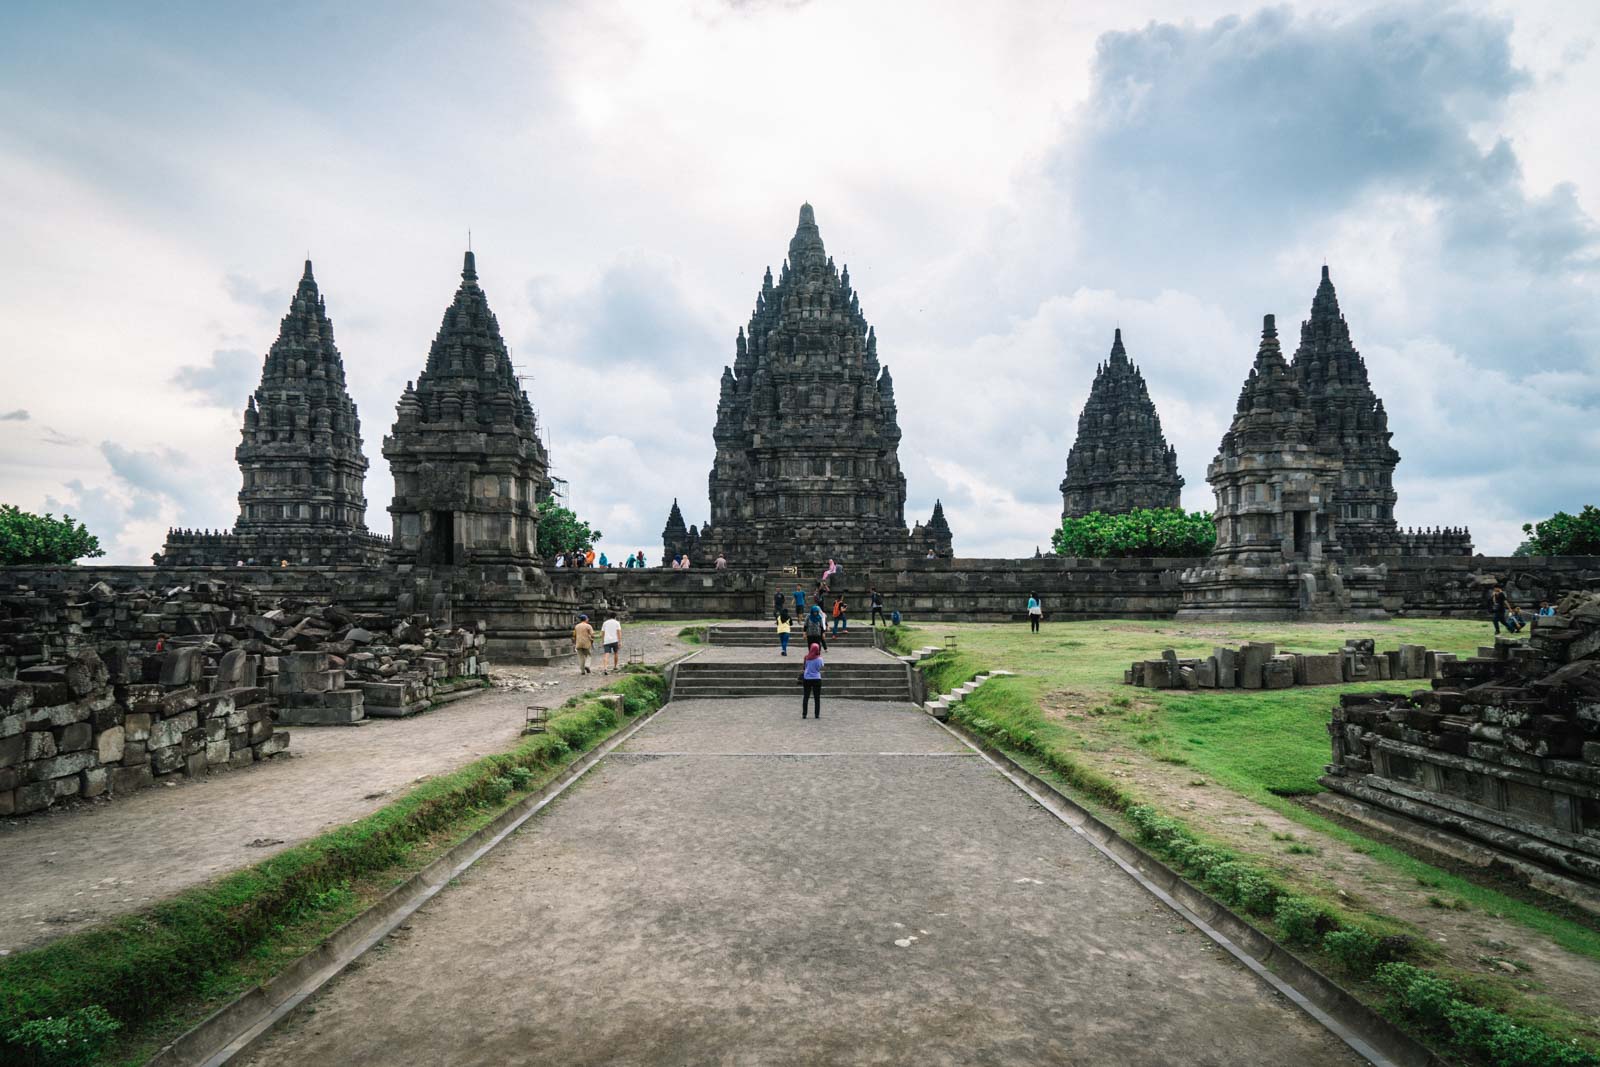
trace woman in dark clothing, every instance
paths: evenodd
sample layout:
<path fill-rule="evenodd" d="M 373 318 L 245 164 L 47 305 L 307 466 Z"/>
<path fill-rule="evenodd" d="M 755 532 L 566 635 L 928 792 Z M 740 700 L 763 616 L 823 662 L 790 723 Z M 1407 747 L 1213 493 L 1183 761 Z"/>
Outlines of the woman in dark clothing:
<path fill-rule="evenodd" d="M 807 713 L 811 700 L 815 700 L 815 716 L 819 721 L 821 716 L 822 670 L 824 664 L 819 644 L 811 643 L 805 658 L 801 675 L 801 682 L 803 690 L 802 707 L 802 719 L 807 718 Z"/>
<path fill-rule="evenodd" d="M 1495 635 L 1499 635 L 1502 625 L 1510 629 L 1507 619 L 1507 610 L 1508 604 L 1506 596 L 1501 586 L 1495 586 L 1491 594 L 1490 603 Z"/>

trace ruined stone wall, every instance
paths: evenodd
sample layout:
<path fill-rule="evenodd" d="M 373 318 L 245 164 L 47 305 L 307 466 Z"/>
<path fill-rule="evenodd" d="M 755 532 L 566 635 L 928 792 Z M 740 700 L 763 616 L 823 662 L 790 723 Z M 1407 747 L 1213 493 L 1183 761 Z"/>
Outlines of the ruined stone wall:
<path fill-rule="evenodd" d="M 744 619 L 765 617 L 771 609 L 771 592 L 766 574 L 760 571 L 699 569 L 680 571 L 668 569 L 587 568 L 579 570 L 549 570 L 557 592 L 570 592 L 579 608 L 596 620 L 609 610 L 634 619 Z"/>
<path fill-rule="evenodd" d="M 1029 595 L 1040 598 L 1048 619 L 1139 618 L 1169 618 L 1179 605 L 1178 573 L 1198 561 L 1175 559 L 1079 559 L 1054 556 L 1029 559 L 898 560 L 852 579 L 852 590 L 874 586 L 883 594 L 887 611 L 899 610 L 906 621 L 1006 621 L 1024 618 Z M 856 615 L 864 614 L 864 604 L 858 591 Z"/>
<path fill-rule="evenodd" d="M 1527 860 L 1593 881 L 1600 880 L 1600 594 L 1576 593 L 1562 599 L 1557 615 L 1535 618 L 1527 641 L 1499 638 L 1472 658 L 1441 664 L 1433 688 L 1405 695 L 1368 693 L 1343 695 L 1329 726 L 1333 757 L 1321 782 L 1333 791 L 1427 825 L 1465 836 Z"/>

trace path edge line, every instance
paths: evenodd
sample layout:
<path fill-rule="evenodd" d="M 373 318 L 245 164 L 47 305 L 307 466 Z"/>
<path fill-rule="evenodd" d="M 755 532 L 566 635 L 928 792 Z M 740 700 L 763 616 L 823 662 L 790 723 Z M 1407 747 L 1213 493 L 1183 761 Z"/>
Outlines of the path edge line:
<path fill-rule="evenodd" d="M 1018 763 L 1012 756 L 961 726 L 931 717 L 938 726 L 962 741 L 1028 797 L 1090 843 L 1144 888 L 1244 965 L 1250 971 L 1376 1067 L 1449 1067 L 1448 1062 L 1372 1009 L 1353 994 L 1129 840 L 1061 790 Z"/>
<path fill-rule="evenodd" d="M 562 773 L 431 862 L 331 934 L 323 943 L 262 984 L 249 989 L 158 1050 L 145 1067 L 217 1067 L 246 1052 L 335 977 L 389 934 L 436 894 L 534 816 L 668 706 L 671 700 L 625 725 L 570 764 Z"/>

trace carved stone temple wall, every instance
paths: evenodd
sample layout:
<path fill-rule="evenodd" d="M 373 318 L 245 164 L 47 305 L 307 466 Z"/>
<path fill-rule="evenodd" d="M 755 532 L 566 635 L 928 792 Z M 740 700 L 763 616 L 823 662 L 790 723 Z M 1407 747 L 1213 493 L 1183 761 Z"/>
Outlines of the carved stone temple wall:
<path fill-rule="evenodd" d="M 1128 358 L 1119 328 L 1115 332 L 1109 359 L 1098 366 L 1090 394 L 1079 417 L 1077 437 L 1068 457 L 1065 479 L 1061 483 L 1064 518 L 1080 518 L 1091 513 L 1119 514 L 1141 508 L 1178 508 L 1184 479 L 1178 474 L 1176 452 L 1164 439 L 1160 420 L 1141 372 Z"/>
<path fill-rule="evenodd" d="M 396 421 L 382 448 L 394 476 L 392 564 L 402 573 L 428 572 L 469 618 L 486 623 L 490 658 L 542 661 L 570 654 L 571 600 L 554 596 L 537 551 L 537 507 L 551 492 L 547 455 L 540 440 L 532 407 L 520 385 L 498 325 L 478 280 L 473 252 L 466 252 L 459 286 L 429 351 L 425 368 L 398 401 Z"/>
<path fill-rule="evenodd" d="M 803 204 L 788 256 L 776 280 L 768 268 L 748 325 L 737 336 L 735 362 L 723 372 L 714 433 L 716 455 L 709 479 L 710 519 L 699 528 L 683 529 L 681 512 L 664 533 L 665 556 L 688 550 L 696 566 L 721 555 L 734 565 L 779 566 L 834 558 L 843 561 L 881 560 L 904 555 L 914 547 L 903 516 L 907 488 L 898 457 L 900 433 L 892 377 L 879 363 L 876 334 L 868 324 L 846 268 L 839 270 L 826 252 L 811 206 Z M 918 547 L 948 557 L 952 548 L 941 508 L 922 530 Z"/>
<path fill-rule="evenodd" d="M 1344 566 L 1336 501 L 1342 467 L 1340 455 L 1321 437 L 1310 397 L 1282 355 L 1273 315 L 1266 315 L 1257 356 L 1239 396 L 1236 413 L 1206 474 L 1215 495 L 1216 545 L 1205 563 L 1184 573 L 1181 617 L 1272 618 L 1320 618 L 1382 615 L 1377 568 Z"/>

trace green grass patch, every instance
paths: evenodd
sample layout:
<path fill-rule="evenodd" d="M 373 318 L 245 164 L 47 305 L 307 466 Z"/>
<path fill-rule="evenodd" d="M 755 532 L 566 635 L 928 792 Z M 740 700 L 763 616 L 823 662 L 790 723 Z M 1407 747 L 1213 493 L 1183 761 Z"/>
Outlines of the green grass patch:
<path fill-rule="evenodd" d="M 631 668 L 621 679 L 557 712 L 546 733 L 527 737 L 508 750 L 426 782 L 367 817 L 139 912 L 0 961 L 0 1061 L 12 1056 L 43 1065 L 76 1061 L 48 1058 L 33 1023 L 76 1018 L 93 1030 L 95 1008 L 131 1036 L 168 1015 L 172 1005 L 224 994 L 239 986 L 241 969 L 275 954 L 295 924 L 334 915 L 342 923 L 364 905 L 352 884 L 420 865 L 418 850 L 440 851 L 500 813 L 519 793 L 544 782 L 621 725 L 613 708 L 593 698 L 599 693 L 621 693 L 626 716 L 659 708 L 666 695 L 665 678 L 654 668 Z M 79 1046 L 68 1043 L 62 1056 Z"/>
<path fill-rule="evenodd" d="M 1141 844 L 1216 898 L 1255 920 L 1282 942 L 1297 948 L 1359 989 L 1384 1014 L 1435 1045 L 1476 1064 L 1593 1067 L 1599 1065 L 1589 1024 L 1558 1007 L 1484 980 L 1461 982 L 1419 965 L 1433 951 L 1408 925 L 1373 911 L 1353 912 L 1341 903 L 1286 884 L 1278 871 L 1194 830 L 1185 823 L 1142 804 L 1122 784 L 1072 754 L 1086 747 L 1082 736 L 1042 710 L 1038 698 L 1056 679 L 1037 676 L 993 678 L 952 710 L 955 721 L 1058 778 L 1128 824 Z M 1592 955 L 1600 940 L 1591 929 L 1471 883 L 1336 826 L 1270 791 L 1267 781 L 1289 781 L 1252 754 L 1240 753 L 1235 758 L 1205 762 L 1224 783 L 1240 782 L 1277 811 L 1301 816 L 1308 826 L 1352 844 L 1359 842 L 1370 855 L 1415 873 L 1419 884 L 1449 890 L 1455 898 L 1435 897 L 1443 908 L 1460 909 L 1491 904 L 1496 912 L 1526 923 L 1572 950 Z M 1247 734 L 1231 728 L 1211 731 L 1205 741 L 1224 750 L 1241 745 Z M 1405 999 L 1415 983 L 1443 1007 L 1427 1016 Z M 1273 834 L 1275 841 L 1289 841 L 1288 854 L 1305 854 L 1316 849 L 1289 834 Z M 1229 721 L 1236 709 L 1196 708 L 1196 715 Z M 1134 727 L 1147 745 L 1166 744 L 1171 737 Z M 1247 693 L 1262 705 L 1287 694 Z M 1289 724 L 1304 719 L 1304 708 L 1284 713 Z M 1324 747 L 1326 718 L 1315 722 Z"/>

